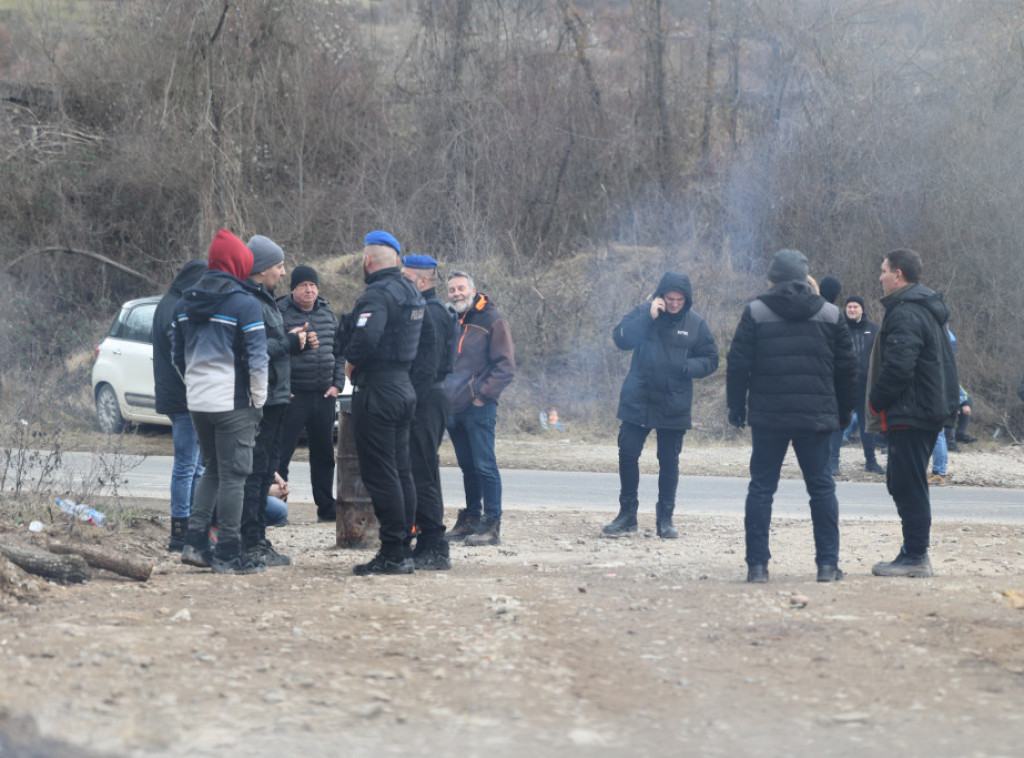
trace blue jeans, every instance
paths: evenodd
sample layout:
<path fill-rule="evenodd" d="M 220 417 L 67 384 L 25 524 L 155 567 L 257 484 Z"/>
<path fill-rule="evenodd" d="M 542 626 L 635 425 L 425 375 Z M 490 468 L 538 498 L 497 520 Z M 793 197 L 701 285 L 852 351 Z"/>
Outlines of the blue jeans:
<path fill-rule="evenodd" d="M 288 507 L 286 502 L 272 495 L 268 495 L 266 503 L 265 517 L 266 527 L 275 527 L 282 526 L 287 523 L 288 511 Z"/>
<path fill-rule="evenodd" d="M 171 518 L 189 518 L 196 486 L 203 473 L 199 444 L 191 416 L 188 412 L 171 414 L 173 447 L 174 456 L 171 479 Z"/>
<path fill-rule="evenodd" d="M 792 433 L 753 427 L 751 433 L 753 446 L 750 462 L 750 481 L 745 507 L 746 561 L 749 565 L 766 564 L 770 558 L 769 535 L 773 498 L 778 486 L 782 464 L 791 441 L 803 476 L 810 501 L 817 565 L 837 565 L 839 547 L 838 502 L 835 496 L 835 484 L 830 471 L 830 438 L 832 433 L 827 431 Z"/>
<path fill-rule="evenodd" d="M 939 433 L 932 452 L 932 473 L 945 477 L 947 468 L 948 456 L 948 446 L 944 428 Z"/>
<path fill-rule="evenodd" d="M 495 452 L 495 430 L 497 403 L 489 403 L 483 406 L 470 405 L 464 410 L 449 416 L 447 427 L 463 477 L 466 507 L 469 513 L 475 515 L 483 514 L 489 518 L 500 519 L 502 511 L 501 501 L 502 487 Z"/>

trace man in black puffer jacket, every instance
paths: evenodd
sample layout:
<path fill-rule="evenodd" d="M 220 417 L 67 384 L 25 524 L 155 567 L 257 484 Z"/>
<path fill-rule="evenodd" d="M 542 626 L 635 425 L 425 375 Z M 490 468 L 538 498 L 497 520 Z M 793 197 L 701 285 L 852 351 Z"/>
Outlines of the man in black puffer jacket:
<path fill-rule="evenodd" d="M 751 477 L 745 507 L 746 553 L 749 582 L 768 582 L 769 538 L 772 502 L 785 456 L 791 441 L 809 494 L 815 544 L 818 581 L 829 582 L 843 578 L 838 565 L 839 538 L 838 507 L 830 464 L 830 435 L 849 424 L 855 401 L 857 364 L 849 330 L 839 309 L 817 294 L 807 280 L 807 258 L 797 250 L 781 250 L 775 254 L 767 274 L 772 288 L 745 307 L 727 357 L 727 397 L 730 424 L 741 428 L 748 419 L 752 432 Z"/>
<path fill-rule="evenodd" d="M 618 516 L 603 528 L 604 534 L 615 535 L 637 531 L 639 460 L 646 439 L 652 429 L 657 429 L 657 456 L 659 463 L 659 493 L 656 508 L 656 529 L 659 537 L 669 539 L 679 537 L 672 523 L 678 479 L 678 461 L 685 432 L 690 428 L 693 381 L 717 371 L 719 356 L 712 333 L 702 318 L 692 311 L 692 288 L 688 275 L 668 271 L 662 278 L 651 302 L 643 303 L 624 316 L 612 333 L 617 348 L 633 351 L 630 368 L 621 390 L 617 416 L 622 422 L 618 437 L 620 488 Z"/>
<path fill-rule="evenodd" d="M 277 303 L 283 317 L 285 331 L 306 328 L 307 340 L 305 349 L 291 359 L 291 399 L 283 421 L 280 452 L 277 470 L 285 481 L 289 480 L 290 462 L 302 433 L 306 431 L 312 489 L 319 521 L 335 521 L 336 515 L 333 487 L 335 463 L 333 436 L 337 398 L 345 384 L 344 359 L 335 348 L 337 320 L 327 301 L 320 297 L 318 273 L 311 266 L 299 265 L 293 270 L 291 278 L 291 294 L 278 299 Z"/>
<path fill-rule="evenodd" d="M 175 309 L 185 290 L 195 285 L 207 271 L 207 261 L 193 260 L 186 264 L 176 276 L 169 289 L 155 309 L 153 324 L 153 366 L 155 385 L 156 411 L 170 417 L 172 423 L 173 459 L 171 479 L 171 534 L 168 546 L 169 551 L 180 552 L 185 544 L 194 492 L 203 472 L 199 444 L 188 407 L 184 381 L 172 363 L 171 335 L 177 314 Z"/>
<path fill-rule="evenodd" d="M 885 315 L 869 359 L 868 431 L 884 431 L 888 434 L 889 454 L 886 477 L 888 491 L 894 500 L 902 523 L 903 545 L 895 560 L 876 564 L 871 573 L 881 576 L 930 577 L 932 572 L 928 551 L 930 538 L 931 514 L 927 479 L 928 461 L 940 431 L 955 415 L 959 407 L 959 384 L 954 352 L 945 328 L 950 313 L 942 295 L 919 283 L 922 267 L 920 255 L 912 250 L 899 249 L 888 252 L 882 262 L 880 280 L 884 294 L 882 299 Z"/>

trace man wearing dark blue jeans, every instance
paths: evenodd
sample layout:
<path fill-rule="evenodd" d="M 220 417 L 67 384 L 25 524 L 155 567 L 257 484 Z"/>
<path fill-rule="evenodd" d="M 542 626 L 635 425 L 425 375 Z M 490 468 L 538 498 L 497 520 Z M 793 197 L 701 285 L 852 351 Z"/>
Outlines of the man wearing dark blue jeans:
<path fill-rule="evenodd" d="M 818 582 L 830 582 L 843 579 L 838 564 L 839 539 L 838 508 L 830 464 L 830 436 L 849 424 L 855 400 L 857 361 L 850 334 L 840 310 L 816 293 L 808 282 L 807 258 L 797 250 L 782 250 L 775 254 L 768 272 L 770 289 L 745 307 L 727 357 L 727 398 L 730 423 L 741 429 L 749 419 L 752 431 L 751 477 L 745 507 L 747 582 L 768 582 L 769 538 L 772 505 L 785 455 L 791 441 L 808 491 L 814 534 Z"/>
<path fill-rule="evenodd" d="M 638 305 L 623 317 L 613 331 L 613 339 L 618 349 L 632 351 L 629 371 L 621 389 L 617 415 L 621 422 L 618 438 L 620 483 L 619 512 L 614 520 L 602 528 L 605 535 L 616 536 L 638 531 L 638 512 L 639 458 L 651 429 L 657 430 L 657 456 L 659 464 L 658 497 L 656 505 L 656 532 L 662 539 L 675 539 L 679 534 L 672 521 L 677 491 L 679 457 L 686 430 L 690 428 L 693 380 L 706 377 L 718 369 L 719 355 L 712 333 L 702 318 L 692 310 L 692 286 L 687 274 L 667 272 L 662 277 L 651 300 Z"/>
<path fill-rule="evenodd" d="M 501 481 L 495 454 L 495 425 L 498 399 L 502 391 L 513 380 L 515 370 L 514 349 L 508 322 L 485 295 L 477 292 L 472 278 L 464 272 L 456 271 L 449 274 L 447 291 L 450 305 L 459 316 L 459 332 L 454 370 L 446 379 L 445 386 L 452 400 L 452 413 L 447 426 L 463 476 L 466 508 L 460 510 L 455 524 L 448 534 L 449 539 L 465 539 L 465 544 L 473 546 L 498 544 L 500 540 L 501 506 Z"/>
<path fill-rule="evenodd" d="M 168 546 L 169 551 L 180 552 L 185 544 L 195 488 L 203 472 L 199 444 L 188 408 L 184 381 L 172 363 L 171 333 L 176 314 L 175 309 L 185 289 L 195 285 L 207 270 L 207 261 L 193 260 L 186 264 L 179 272 L 154 312 L 153 329 L 153 368 L 154 372 L 156 411 L 168 415 L 172 422 L 173 460 L 170 491 L 171 507 L 171 534 Z"/>

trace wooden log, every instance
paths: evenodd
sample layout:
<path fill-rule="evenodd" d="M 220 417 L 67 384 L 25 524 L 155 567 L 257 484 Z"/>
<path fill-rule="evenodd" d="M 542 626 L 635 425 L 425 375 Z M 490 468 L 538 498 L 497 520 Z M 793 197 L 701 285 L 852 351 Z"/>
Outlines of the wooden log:
<path fill-rule="evenodd" d="M 113 553 L 96 546 L 51 541 L 48 545 L 48 550 L 52 553 L 67 555 L 77 555 L 83 557 L 89 565 L 100 568 L 140 581 L 147 581 L 153 571 L 153 563 L 133 558 L 129 556 Z"/>
<path fill-rule="evenodd" d="M 32 548 L 4 543 L 0 543 L 0 554 L 4 555 L 8 560 L 27 572 L 55 580 L 63 584 L 84 582 L 91 577 L 85 558 L 77 555 L 57 555 Z"/>
<path fill-rule="evenodd" d="M 374 513 L 372 501 L 361 479 L 350 412 L 342 411 L 339 418 L 338 442 L 336 457 L 336 476 L 337 486 L 336 509 L 336 546 L 342 548 L 360 549 L 373 547 L 377 543 L 379 523 Z"/>

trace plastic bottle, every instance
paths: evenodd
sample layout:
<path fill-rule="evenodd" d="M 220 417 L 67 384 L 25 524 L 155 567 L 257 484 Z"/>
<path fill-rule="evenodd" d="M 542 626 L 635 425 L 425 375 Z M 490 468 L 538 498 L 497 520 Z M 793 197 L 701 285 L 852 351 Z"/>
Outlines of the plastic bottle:
<path fill-rule="evenodd" d="M 56 503 L 63 512 L 76 517 L 83 521 L 90 521 L 94 526 L 103 527 L 106 522 L 106 515 L 84 504 L 78 504 L 74 501 L 70 499 L 63 499 L 57 498 Z"/>

